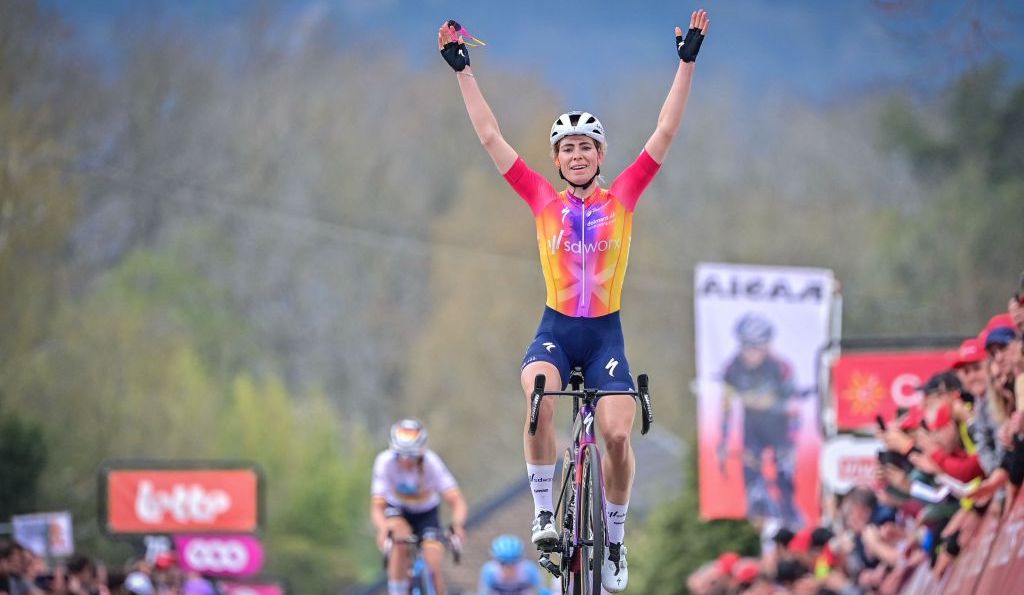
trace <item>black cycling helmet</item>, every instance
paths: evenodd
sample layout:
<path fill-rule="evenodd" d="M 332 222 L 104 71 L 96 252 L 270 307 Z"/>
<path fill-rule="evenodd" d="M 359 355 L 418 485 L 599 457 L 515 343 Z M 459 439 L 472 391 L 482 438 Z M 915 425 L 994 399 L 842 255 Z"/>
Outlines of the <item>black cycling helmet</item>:
<path fill-rule="evenodd" d="M 735 333 L 737 338 L 742 346 L 762 346 L 770 342 L 773 336 L 773 325 L 767 318 L 760 314 L 756 313 L 748 313 L 740 318 L 735 328 Z"/>

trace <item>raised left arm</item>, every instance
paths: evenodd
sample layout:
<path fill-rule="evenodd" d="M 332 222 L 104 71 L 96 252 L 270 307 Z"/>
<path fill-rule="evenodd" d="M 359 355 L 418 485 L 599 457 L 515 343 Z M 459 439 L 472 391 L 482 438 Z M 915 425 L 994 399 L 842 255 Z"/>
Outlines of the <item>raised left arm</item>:
<path fill-rule="evenodd" d="M 710 21 L 705 10 L 701 9 L 691 14 L 690 28 L 684 41 L 681 28 L 676 27 L 677 49 L 680 60 L 673 82 L 659 115 L 656 129 L 644 147 L 648 154 L 659 164 L 663 163 L 677 132 L 683 117 L 691 87 L 696 55 L 703 37 L 707 32 Z"/>

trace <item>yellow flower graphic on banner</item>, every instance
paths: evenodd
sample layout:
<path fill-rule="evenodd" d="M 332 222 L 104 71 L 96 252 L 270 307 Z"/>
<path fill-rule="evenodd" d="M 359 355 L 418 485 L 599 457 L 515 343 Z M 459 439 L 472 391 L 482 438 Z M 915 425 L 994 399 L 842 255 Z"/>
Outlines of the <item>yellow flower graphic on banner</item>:
<path fill-rule="evenodd" d="M 877 410 L 885 395 L 885 391 L 881 385 L 878 376 L 854 371 L 852 375 L 849 385 L 840 395 L 842 399 L 848 402 L 851 412 L 860 415 L 873 413 Z"/>

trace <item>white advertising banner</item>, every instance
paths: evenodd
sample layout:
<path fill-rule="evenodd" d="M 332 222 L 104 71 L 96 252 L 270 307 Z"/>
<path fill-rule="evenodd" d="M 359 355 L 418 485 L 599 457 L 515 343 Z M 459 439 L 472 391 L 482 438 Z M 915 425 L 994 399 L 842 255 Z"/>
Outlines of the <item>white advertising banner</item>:
<path fill-rule="evenodd" d="M 838 436 L 827 441 L 822 451 L 820 463 L 822 485 L 832 493 L 845 494 L 854 487 L 872 484 L 878 453 L 884 447 L 879 440 L 870 438 L 858 438 L 850 436 Z"/>
<path fill-rule="evenodd" d="M 63 511 L 12 516 L 14 539 L 37 555 L 44 557 L 66 557 L 74 554 L 74 544 L 72 518 L 70 512 Z"/>
<path fill-rule="evenodd" d="M 706 519 L 725 518 L 775 519 L 794 528 L 815 522 L 819 516 L 818 459 L 821 442 L 816 381 L 819 350 L 828 342 L 832 299 L 835 283 L 831 270 L 822 269 L 705 263 L 698 265 L 695 275 L 695 322 L 698 399 L 701 516 Z"/>

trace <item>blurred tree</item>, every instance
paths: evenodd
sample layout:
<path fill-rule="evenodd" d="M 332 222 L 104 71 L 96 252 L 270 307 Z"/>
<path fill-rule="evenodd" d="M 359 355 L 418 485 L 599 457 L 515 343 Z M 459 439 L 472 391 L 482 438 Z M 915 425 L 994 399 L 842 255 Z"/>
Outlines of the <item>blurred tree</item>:
<path fill-rule="evenodd" d="M 1003 310 L 1014 289 L 1024 243 L 1021 223 L 1024 219 L 1024 148 L 1020 140 L 1024 122 L 1024 83 L 1009 83 L 1004 63 L 994 62 L 969 72 L 951 85 L 936 104 L 915 104 L 902 97 L 893 98 L 881 122 L 889 146 L 909 159 L 930 196 L 914 209 L 895 213 L 884 222 L 885 234 L 868 256 L 888 288 L 873 297 L 879 311 L 885 309 L 883 320 L 901 319 L 901 328 L 974 334 L 992 314 Z"/>
<path fill-rule="evenodd" d="M 38 512 L 40 479 L 47 463 L 48 450 L 40 423 L 26 420 L 17 415 L 0 411 L 0 519 L 8 519 L 11 515 Z"/>
<path fill-rule="evenodd" d="M 45 339 L 50 318 L 66 286 L 66 251 L 79 206 L 77 186 L 69 171 L 76 153 L 72 139 L 77 116 L 67 110 L 68 96 L 80 92 L 82 97 L 89 96 L 68 58 L 60 53 L 60 43 L 67 36 L 60 22 L 33 2 L 20 0 L 0 4 L 0 289 L 0 389 L 10 395 L 22 391 L 22 373 L 28 356 Z"/>
<path fill-rule="evenodd" d="M 356 424 L 344 426 L 337 422 L 334 410 L 322 395 L 315 395 L 300 403 L 295 402 L 278 379 L 270 377 L 264 383 L 244 375 L 238 377 L 232 390 L 232 402 L 219 433 L 218 456 L 256 461 L 264 469 L 267 480 L 268 527 L 265 540 L 268 548 L 268 573 L 288 577 L 296 592 L 316 592 L 333 591 L 361 580 L 368 580 L 375 570 L 376 546 L 368 524 L 369 488 L 373 455 L 365 435 Z"/>
<path fill-rule="evenodd" d="M 684 490 L 679 498 L 662 506 L 647 520 L 643 537 L 639 539 L 630 556 L 630 567 L 635 576 L 637 592 L 655 595 L 677 595 L 687 592 L 685 585 L 687 577 L 702 564 L 727 551 L 754 557 L 760 555 L 760 541 L 756 531 L 749 522 L 740 520 L 721 520 L 705 521 L 699 518 L 698 474 L 695 456 L 688 463 Z M 689 452 L 698 452 L 694 446 Z M 633 533 L 641 533 L 634 528 Z"/>

